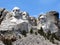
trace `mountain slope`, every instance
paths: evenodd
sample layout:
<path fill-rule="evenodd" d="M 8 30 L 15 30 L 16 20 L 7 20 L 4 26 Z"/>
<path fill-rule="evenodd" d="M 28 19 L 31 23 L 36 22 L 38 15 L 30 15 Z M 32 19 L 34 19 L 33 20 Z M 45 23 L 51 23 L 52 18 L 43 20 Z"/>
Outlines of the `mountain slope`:
<path fill-rule="evenodd" d="M 27 37 L 25 37 L 14 42 L 13 41 L 13 45 L 57 45 L 52 43 L 48 40 L 44 40 L 46 39 L 42 36 L 38 34 L 38 35 L 33 34 L 31 35 L 28 34 Z"/>

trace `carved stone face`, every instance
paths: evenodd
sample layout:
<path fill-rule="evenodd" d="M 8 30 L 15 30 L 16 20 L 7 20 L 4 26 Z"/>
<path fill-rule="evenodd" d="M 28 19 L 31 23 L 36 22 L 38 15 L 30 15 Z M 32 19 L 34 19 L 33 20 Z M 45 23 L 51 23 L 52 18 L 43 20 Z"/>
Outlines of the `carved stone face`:
<path fill-rule="evenodd" d="M 43 26 L 45 24 L 47 20 L 46 21 L 46 16 L 42 15 L 40 18 L 40 21 Z"/>
<path fill-rule="evenodd" d="M 17 9 L 13 10 L 13 12 L 16 12 L 14 13 L 21 11 Z"/>
<path fill-rule="evenodd" d="M 18 7 L 14 7 L 13 10 L 13 12 L 18 11 L 16 12 L 20 12 L 20 8 Z"/>
<path fill-rule="evenodd" d="M 21 10 L 17 7 L 14 7 L 13 10 L 13 16 L 18 16 L 20 11 Z"/>
<path fill-rule="evenodd" d="M 28 12 L 23 12 L 22 15 L 23 19 L 26 19 L 30 16 L 26 13 Z"/>

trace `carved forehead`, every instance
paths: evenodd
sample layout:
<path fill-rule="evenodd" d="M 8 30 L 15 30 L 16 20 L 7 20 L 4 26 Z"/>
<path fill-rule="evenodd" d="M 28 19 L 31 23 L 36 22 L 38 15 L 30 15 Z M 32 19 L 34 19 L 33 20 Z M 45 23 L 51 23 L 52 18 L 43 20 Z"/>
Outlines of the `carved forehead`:
<path fill-rule="evenodd" d="M 27 12 L 23 12 L 22 14 L 28 16 L 29 14 Z"/>
<path fill-rule="evenodd" d="M 39 17 L 42 18 L 46 18 L 43 16 Z"/>
<path fill-rule="evenodd" d="M 27 14 L 27 12 L 23 12 L 23 14 Z"/>
<path fill-rule="evenodd" d="M 20 8 L 18 7 L 14 7 L 13 10 L 20 10 Z"/>

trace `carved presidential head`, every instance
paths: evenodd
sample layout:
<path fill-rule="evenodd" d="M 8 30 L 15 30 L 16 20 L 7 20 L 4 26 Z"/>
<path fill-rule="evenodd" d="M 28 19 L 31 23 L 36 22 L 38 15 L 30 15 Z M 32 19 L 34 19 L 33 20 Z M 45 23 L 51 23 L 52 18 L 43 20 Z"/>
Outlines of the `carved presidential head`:
<path fill-rule="evenodd" d="M 14 16 L 16 17 L 20 15 L 19 12 L 20 14 L 20 8 L 19 7 L 15 7 L 12 9 L 13 15 Z"/>
<path fill-rule="evenodd" d="M 15 12 L 20 12 L 20 8 L 18 7 L 14 7 L 12 11 Z"/>
<path fill-rule="evenodd" d="M 24 12 L 22 13 L 23 19 L 25 19 L 29 18 L 29 14 L 26 12 Z"/>

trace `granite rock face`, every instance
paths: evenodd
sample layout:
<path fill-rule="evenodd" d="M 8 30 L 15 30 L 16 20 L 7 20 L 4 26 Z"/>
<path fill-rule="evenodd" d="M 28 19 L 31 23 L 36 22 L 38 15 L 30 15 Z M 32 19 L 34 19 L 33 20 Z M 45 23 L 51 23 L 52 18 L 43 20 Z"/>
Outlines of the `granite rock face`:
<path fill-rule="evenodd" d="M 55 45 L 57 44 L 53 44 L 48 40 L 44 40 L 46 39 L 42 36 L 38 35 L 31 34 L 33 35 L 29 35 L 26 37 L 21 39 L 14 42 L 13 41 L 13 45 Z"/>
<path fill-rule="evenodd" d="M 47 33 L 49 29 L 51 32 L 52 33 L 58 32 L 59 29 L 58 26 L 59 14 L 58 12 L 54 11 L 49 11 L 51 12 L 47 12 L 44 16 L 44 14 L 40 15 L 41 16 L 37 19 L 39 19 L 37 27 L 40 28 L 42 27 L 44 31 L 47 31 Z"/>
<path fill-rule="evenodd" d="M 6 45 L 1 41 L 0 41 L 0 45 Z"/>
<path fill-rule="evenodd" d="M 45 14 L 43 14 L 38 17 L 38 22 L 37 19 L 34 17 L 29 16 L 29 14 L 28 13 L 23 11 L 24 12 L 20 11 L 20 8 L 16 7 L 14 8 L 12 8 L 14 9 L 10 12 L 5 9 L 6 8 L 1 8 L 0 11 L 0 37 L 2 37 L 0 40 L 4 39 L 4 38 L 9 40 L 13 40 L 12 39 L 16 41 L 12 42 L 12 45 L 57 45 L 57 44 L 54 44 L 47 39 L 44 39 L 46 38 L 38 34 L 37 35 L 33 34 L 30 34 L 29 31 L 34 28 L 34 30 L 39 31 L 37 29 L 40 29 L 42 27 L 44 31 L 44 32 L 48 32 L 49 29 L 51 32 L 52 33 L 59 32 L 58 29 L 59 31 L 58 26 L 59 25 L 60 28 L 60 22 L 58 23 L 58 18 L 59 20 L 58 16 L 59 18 L 59 13 L 55 11 L 51 11 Z M 20 33 L 25 30 L 27 32 L 28 32 L 26 37 L 25 37 Z M 6 45 L 4 44 L 3 44 L 2 40 L 0 43 L 2 45 Z M 59 45 L 60 45 L 60 42 L 58 41 L 58 45 Z M 56 34 L 59 35 L 60 33 Z M 37 28 L 37 27 L 38 27 L 39 28 Z"/>
<path fill-rule="evenodd" d="M 1 8 L 0 11 L 0 24 L 4 19 L 5 17 L 8 12 L 9 11 L 5 10 L 5 8 Z"/>
<path fill-rule="evenodd" d="M 4 16 L 5 15 L 4 19 L 1 24 L 0 27 L 0 31 L 2 31 L 13 30 L 13 29 L 16 30 L 22 30 L 20 31 L 26 30 L 27 31 L 31 29 L 28 29 L 30 25 L 27 19 L 23 19 L 23 17 L 21 16 L 23 16 L 21 12 L 20 14 L 20 9 L 17 8 L 19 7 L 14 7 L 16 8 L 12 8 L 14 9 L 10 12 L 8 14 L 6 10 L 3 10 L 5 11 L 1 14 Z M 26 13 L 25 15 L 27 15 Z M 23 13 L 24 13 L 24 12 L 23 11 Z M 26 16 L 26 18 L 27 18 L 27 17 Z"/>
<path fill-rule="evenodd" d="M 59 18 L 59 22 L 58 25 L 60 29 L 60 20 Z"/>
<path fill-rule="evenodd" d="M 51 11 L 46 13 L 48 20 L 56 24 L 57 25 L 58 25 L 59 15 L 60 14 L 56 11 Z"/>
<path fill-rule="evenodd" d="M 37 26 L 37 21 L 35 17 L 31 17 L 30 15 L 29 21 L 32 26 Z"/>

